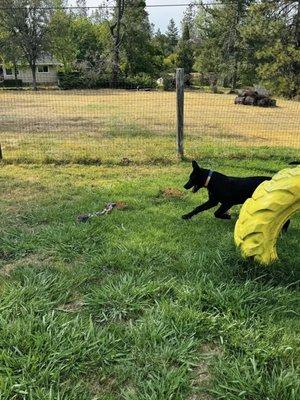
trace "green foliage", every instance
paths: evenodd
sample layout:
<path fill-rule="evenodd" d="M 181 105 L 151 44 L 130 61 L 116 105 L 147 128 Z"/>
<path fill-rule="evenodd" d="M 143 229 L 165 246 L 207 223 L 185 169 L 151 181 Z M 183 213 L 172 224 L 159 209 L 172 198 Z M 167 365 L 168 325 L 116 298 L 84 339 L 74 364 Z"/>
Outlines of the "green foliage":
<path fill-rule="evenodd" d="M 179 40 L 179 33 L 175 23 L 173 19 L 171 19 L 168 25 L 167 30 L 165 35 L 167 44 L 166 55 L 167 56 L 173 53 L 174 53 L 175 50 Z"/>
<path fill-rule="evenodd" d="M 16 79 L 18 80 L 12 79 L 7 79 L 9 80 L 4 80 L 1 82 L 0 83 L 0 87 L 3 86 L 1 87 L 9 88 L 22 87 L 23 83 L 21 79 Z"/>
<path fill-rule="evenodd" d="M 92 79 L 88 77 L 77 71 L 73 72 L 58 72 L 59 83 L 59 87 L 64 90 L 79 89 L 87 89 L 108 88 L 111 86 L 110 79 L 109 75 L 104 75 L 96 76 Z"/>
<path fill-rule="evenodd" d="M 263 83 L 267 87 L 275 93 L 281 95 L 288 97 L 295 97 L 299 91 L 300 83 L 300 33 L 298 33 L 299 37 L 297 40 L 297 30 L 295 25 L 300 17 L 300 3 L 295 5 L 298 9 L 298 14 L 292 15 L 288 12 L 289 8 L 284 6 L 283 1 L 276 4 L 272 3 L 265 3 L 254 5 L 250 10 L 248 17 L 248 23 L 243 32 L 245 39 L 252 44 L 255 43 L 253 54 L 256 65 L 256 70 L 259 78 Z M 289 2 L 293 4 L 298 2 Z"/>
<path fill-rule="evenodd" d="M 51 50 L 54 56 L 58 61 L 62 63 L 64 72 L 71 72 L 75 63 L 76 59 L 78 44 L 74 39 L 72 27 L 73 20 L 73 16 L 69 14 L 63 9 L 57 9 L 52 17 L 50 27 L 51 37 Z"/>
<path fill-rule="evenodd" d="M 176 82 L 175 77 L 174 75 L 166 74 L 165 73 L 162 77 L 163 81 L 163 87 L 164 91 L 168 91 L 175 90 L 176 86 Z"/>
<path fill-rule="evenodd" d="M 178 44 L 177 53 L 177 67 L 182 68 L 184 68 L 185 74 L 189 74 L 192 72 L 194 63 L 194 51 L 193 46 L 191 42 L 190 33 L 188 24 L 185 24 L 183 31 L 182 37 Z"/>
<path fill-rule="evenodd" d="M 241 86 L 251 86 L 261 83 L 278 95 L 289 97 L 295 96 L 300 85 L 300 63 L 299 59 L 300 43 L 299 23 L 300 13 L 300 4 L 296 1 L 280 1 L 276 2 L 248 0 L 239 0 L 234 4 L 227 0 L 222 0 L 220 5 L 212 7 L 204 12 L 201 6 L 195 18 L 196 31 L 199 44 L 197 51 L 195 68 L 216 85 L 220 84 L 234 88 Z"/>
<path fill-rule="evenodd" d="M 154 79 L 149 75 L 144 73 L 140 73 L 132 77 L 126 77 L 124 80 L 125 86 L 129 88 L 141 88 L 139 89 L 148 88 L 154 88 L 156 87 L 156 83 Z"/>
<path fill-rule="evenodd" d="M 80 72 L 77 71 L 73 72 L 68 72 L 66 73 L 62 71 L 58 73 L 59 83 L 59 87 L 64 90 L 79 89 L 89 89 L 112 88 L 111 76 L 107 74 L 95 75 L 92 77 L 88 77 Z M 149 75 L 142 73 L 135 76 L 121 77 L 117 83 L 112 86 L 115 88 L 134 89 L 155 88 L 156 84 L 155 80 Z"/>
<path fill-rule="evenodd" d="M 153 45 L 151 38 L 152 33 L 150 24 L 146 10 L 146 5 L 145 1 L 135 0 L 128 0 L 123 19 L 123 33 L 121 57 L 121 71 L 127 76 L 134 76 L 138 74 L 143 73 L 154 75 L 161 70 L 162 58 L 160 57 L 161 51 Z"/>

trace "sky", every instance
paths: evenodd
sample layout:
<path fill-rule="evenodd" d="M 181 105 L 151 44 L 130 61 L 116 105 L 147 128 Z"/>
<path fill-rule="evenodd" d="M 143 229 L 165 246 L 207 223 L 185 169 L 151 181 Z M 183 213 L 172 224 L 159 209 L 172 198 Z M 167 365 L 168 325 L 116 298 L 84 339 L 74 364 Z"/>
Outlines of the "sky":
<path fill-rule="evenodd" d="M 156 29 L 160 28 L 161 31 L 164 32 L 171 18 L 173 18 L 177 26 L 180 27 L 180 22 L 186 7 L 171 7 L 153 8 L 149 7 L 147 10 L 149 14 L 149 18 L 151 23 L 155 24 Z M 187 3 L 191 0 L 146 0 L 146 4 L 148 5 L 165 4 L 163 5 L 174 4 L 178 4 Z M 101 2 L 101 0 L 86 0 L 88 6 L 98 6 Z M 76 0 L 69 0 L 69 3 L 73 5 L 76 4 Z"/>

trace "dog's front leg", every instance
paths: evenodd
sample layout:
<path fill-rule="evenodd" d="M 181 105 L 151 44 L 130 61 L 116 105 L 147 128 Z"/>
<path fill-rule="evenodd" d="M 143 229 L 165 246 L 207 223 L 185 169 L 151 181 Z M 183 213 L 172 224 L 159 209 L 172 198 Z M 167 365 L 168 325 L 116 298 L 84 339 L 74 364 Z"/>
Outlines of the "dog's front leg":
<path fill-rule="evenodd" d="M 189 213 L 182 216 L 183 219 L 190 219 L 195 215 L 196 215 L 201 212 L 209 209 L 218 205 L 218 201 L 210 200 L 207 201 L 207 202 L 197 207 Z"/>

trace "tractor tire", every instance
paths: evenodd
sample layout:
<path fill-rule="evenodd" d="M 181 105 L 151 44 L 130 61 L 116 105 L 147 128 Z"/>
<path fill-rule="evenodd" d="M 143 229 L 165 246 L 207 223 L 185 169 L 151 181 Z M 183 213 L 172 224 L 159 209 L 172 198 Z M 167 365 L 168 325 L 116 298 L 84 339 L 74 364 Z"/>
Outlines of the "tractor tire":
<path fill-rule="evenodd" d="M 281 170 L 269 181 L 265 181 L 257 187 L 252 197 L 246 201 L 242 207 L 238 220 L 235 227 L 234 238 L 236 244 L 245 258 L 250 257 L 261 264 L 269 264 L 278 259 L 276 248 L 277 239 L 285 222 L 295 213 L 300 210 L 300 167 Z"/>

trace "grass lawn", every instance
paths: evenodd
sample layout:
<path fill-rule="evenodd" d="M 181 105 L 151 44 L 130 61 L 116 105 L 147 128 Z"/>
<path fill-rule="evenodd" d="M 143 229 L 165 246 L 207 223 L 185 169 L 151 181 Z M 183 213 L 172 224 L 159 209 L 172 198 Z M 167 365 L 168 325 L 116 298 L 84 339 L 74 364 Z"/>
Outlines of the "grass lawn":
<path fill-rule="evenodd" d="M 197 195 L 181 192 L 190 170 L 190 161 L 178 162 L 175 151 L 175 93 L 110 91 L 54 92 L 4 92 L 0 94 L 0 137 L 4 158 L 0 166 L 0 400 L 120 400 L 213 400 L 298 400 L 300 396 L 299 373 L 299 313 L 300 217 L 296 215 L 287 234 L 279 240 L 280 261 L 269 267 L 261 267 L 241 259 L 233 244 L 233 231 L 238 212 L 236 207 L 231 221 L 214 220 L 211 210 L 185 222 L 179 217 L 207 198 L 204 190 Z M 231 175 L 274 174 L 292 160 L 299 159 L 299 123 L 300 103 L 278 100 L 279 108 L 267 109 L 234 106 L 233 96 L 186 92 L 186 149 L 188 158 L 196 158 L 204 165 Z M 80 225 L 76 220 L 78 214 L 100 210 L 111 201 L 123 201 L 128 207 Z"/>
<path fill-rule="evenodd" d="M 238 400 L 296 400 L 300 399 L 299 378 L 299 311 L 300 217 L 295 215 L 289 232 L 279 240 L 280 261 L 269 267 L 260 267 L 240 258 L 233 245 L 233 231 L 238 212 L 237 207 L 230 222 L 214 219 L 210 210 L 189 221 L 180 220 L 181 215 L 206 198 L 205 190 L 196 195 L 163 190 L 169 188 L 181 190 L 190 171 L 189 162 L 156 162 L 136 147 L 136 163 L 126 166 L 112 164 L 122 156 L 120 149 L 108 154 L 106 163 L 102 165 L 5 164 L 0 165 L 0 214 L 1 218 L 0 261 L 0 399 L 127 400 L 206 400 L 215 399 Z M 298 155 L 295 150 L 203 147 L 198 145 L 196 155 L 208 166 L 231 175 L 273 174 Z M 124 201 L 128 207 L 84 224 L 77 223 L 76 216 L 81 213 L 100 210 L 109 201 Z M 15 148 L 12 140 L 11 157 L 17 159 L 24 150 Z"/>
<path fill-rule="evenodd" d="M 4 157 L 7 162 L 26 162 L 63 163 L 68 162 L 114 164 L 119 163 L 123 157 L 134 159 L 136 163 L 155 163 L 163 161 L 173 162 L 176 157 L 175 146 L 176 99 L 174 92 L 143 92 L 116 90 L 101 90 L 97 91 L 43 91 L 36 93 L 29 91 L 0 91 L 0 142 L 2 146 Z M 185 146 L 189 155 L 196 157 L 210 148 L 209 153 L 214 152 L 215 146 L 230 146 L 239 147 L 241 152 L 248 152 L 248 147 L 286 147 L 296 149 L 300 149 L 300 102 L 277 99 L 277 108 L 266 108 L 239 106 L 234 104 L 234 95 L 202 93 L 198 91 L 185 92 Z"/>

